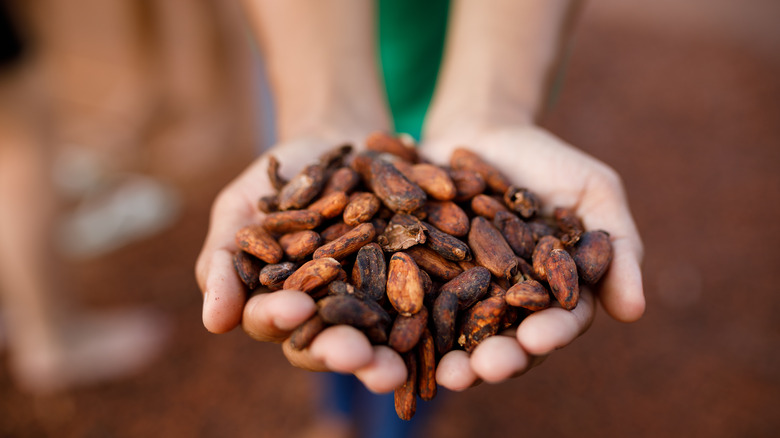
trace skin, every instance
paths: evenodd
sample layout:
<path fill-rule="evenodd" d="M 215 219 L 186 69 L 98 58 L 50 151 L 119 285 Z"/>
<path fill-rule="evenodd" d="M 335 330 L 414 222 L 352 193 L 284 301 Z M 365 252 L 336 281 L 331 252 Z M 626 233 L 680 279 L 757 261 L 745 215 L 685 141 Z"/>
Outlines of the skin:
<path fill-rule="evenodd" d="M 522 2 L 495 0 L 486 8 L 482 2 L 454 2 L 442 72 L 424 130 L 420 153 L 435 163 L 446 163 L 454 147 L 468 145 L 519 185 L 533 187 L 545 206 L 572 205 L 586 227 L 609 230 L 615 250 L 613 263 L 596 293 L 584 289 L 580 304 L 572 313 L 557 307 L 541 311 L 524 320 L 516 331 L 484 342 L 471 355 L 459 350 L 444 355 L 437 371 L 437 383 L 451 390 L 464 390 L 482 381 L 497 382 L 518 376 L 540 363 L 546 355 L 572 342 L 592 324 L 597 299 L 612 318 L 629 323 L 641 317 L 645 307 L 640 268 L 642 244 L 630 213 L 620 178 L 614 170 L 535 125 L 567 34 L 576 3 L 562 0 Z M 329 3 L 246 1 L 247 8 L 265 52 L 278 105 L 281 143 L 272 149 L 288 178 L 320 151 L 349 139 L 357 146 L 369 131 L 387 129 L 390 124 L 377 76 L 371 43 L 373 32 L 371 2 L 340 0 Z M 406 373 L 399 355 L 383 347 L 372 347 L 361 333 L 349 327 L 330 327 L 305 350 L 297 353 L 283 343 L 290 332 L 315 312 L 313 299 L 297 291 L 283 291 L 246 298 L 231 264 L 234 231 L 263 217 L 254 207 L 257 197 L 272 192 L 265 175 L 267 157 L 261 156 L 217 197 L 212 212 L 210 229 L 196 267 L 197 278 L 204 293 L 203 322 L 210 331 L 223 334 L 240 324 L 246 332 L 259 341 L 282 342 L 285 354 L 293 365 L 310 370 L 331 370 L 354 373 L 371 391 L 386 392 L 403 383 Z M 285 31 L 295 22 L 296 33 Z"/>

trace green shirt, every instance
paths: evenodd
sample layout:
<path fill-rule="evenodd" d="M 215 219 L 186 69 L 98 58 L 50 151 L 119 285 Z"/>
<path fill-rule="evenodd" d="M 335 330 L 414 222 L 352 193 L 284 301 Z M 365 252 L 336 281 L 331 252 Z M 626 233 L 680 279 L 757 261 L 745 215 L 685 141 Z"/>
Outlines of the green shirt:
<path fill-rule="evenodd" d="M 378 0 L 378 38 L 380 62 L 389 104 L 396 133 L 408 133 L 419 140 L 424 119 L 433 94 L 443 51 L 449 7 L 449 0 Z"/>

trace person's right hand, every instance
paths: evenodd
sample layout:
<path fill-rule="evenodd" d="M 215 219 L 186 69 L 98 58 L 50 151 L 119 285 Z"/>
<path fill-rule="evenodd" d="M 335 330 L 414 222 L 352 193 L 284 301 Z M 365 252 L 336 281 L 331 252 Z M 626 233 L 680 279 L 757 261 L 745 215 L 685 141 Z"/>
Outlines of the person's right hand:
<path fill-rule="evenodd" d="M 213 205 L 208 233 L 196 264 L 196 277 L 203 295 L 203 323 L 208 330 L 215 333 L 226 333 L 240 324 L 245 332 L 257 341 L 282 343 L 284 353 L 292 365 L 308 370 L 353 373 L 371 390 L 377 392 L 388 392 L 403 383 L 406 376 L 406 368 L 400 356 L 387 346 L 372 346 L 366 336 L 357 329 L 342 325 L 330 327 L 319 334 L 309 347 L 301 351 L 294 350 L 286 340 L 294 329 L 314 314 L 316 307 L 314 300 L 305 292 L 286 290 L 258 294 L 248 298 L 245 289 L 234 269 L 232 257 L 239 249 L 235 242 L 235 233 L 244 226 L 261 222 L 264 215 L 256 208 L 260 196 L 274 193 L 267 176 L 268 154 L 274 155 L 281 164 L 280 171 L 287 178 L 294 176 L 303 166 L 312 162 L 323 152 L 340 144 L 320 139 L 302 139 L 282 143 L 254 161 L 245 171 L 220 192 Z"/>

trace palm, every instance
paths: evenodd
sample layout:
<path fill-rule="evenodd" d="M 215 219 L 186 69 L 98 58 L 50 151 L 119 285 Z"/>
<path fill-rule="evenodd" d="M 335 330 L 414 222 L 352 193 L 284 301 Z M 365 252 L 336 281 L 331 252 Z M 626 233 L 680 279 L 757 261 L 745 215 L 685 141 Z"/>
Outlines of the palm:
<path fill-rule="evenodd" d="M 500 129 L 468 135 L 448 136 L 432 139 L 422 145 L 422 153 L 433 161 L 444 164 L 455 148 L 465 146 L 479 153 L 484 159 L 497 167 L 517 185 L 528 188 L 539 195 L 548 214 L 556 205 L 574 208 L 587 229 L 603 229 L 610 233 L 615 253 L 612 265 L 600 285 L 598 296 L 607 312 L 617 320 L 632 321 L 640 317 L 644 309 L 644 302 L 639 265 L 642 255 L 642 245 L 628 208 L 620 180 L 616 173 L 606 165 L 567 144 L 539 128 L 522 126 Z M 588 328 L 594 316 L 595 305 L 591 290 L 585 290 L 580 306 L 570 312 L 556 307 L 536 313 L 524 320 L 513 335 L 517 339 L 497 337 L 479 346 L 470 357 L 460 352 L 450 353 L 442 359 L 437 377 L 442 384 L 453 389 L 464 389 L 479 379 L 499 381 L 518 374 L 539 362 L 534 357 L 540 357 L 571 342 Z"/>

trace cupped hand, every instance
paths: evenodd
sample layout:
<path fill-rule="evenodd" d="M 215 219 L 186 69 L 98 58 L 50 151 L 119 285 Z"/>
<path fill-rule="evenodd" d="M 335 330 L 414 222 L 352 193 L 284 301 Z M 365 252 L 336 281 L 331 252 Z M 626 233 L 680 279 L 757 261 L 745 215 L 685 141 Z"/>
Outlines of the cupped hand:
<path fill-rule="evenodd" d="M 248 298 L 244 286 L 235 272 L 232 259 L 238 248 L 235 242 L 235 233 L 246 225 L 260 223 L 265 215 L 256 208 L 260 196 L 274 193 L 267 175 L 268 154 L 274 155 L 281 164 L 280 171 L 285 178 L 291 178 L 304 166 L 314 161 L 321 153 L 343 143 L 319 139 L 300 139 L 275 146 L 267 153 L 257 159 L 241 174 L 220 192 L 212 207 L 209 228 L 203 247 L 196 263 L 196 277 L 203 296 L 203 323 L 208 330 L 215 333 L 225 333 L 240 325 L 246 333 L 258 341 L 283 343 L 281 348 L 291 364 L 308 370 L 353 373 L 370 389 L 376 392 L 388 392 L 404 382 L 406 374 L 405 366 L 400 356 L 387 347 L 371 345 L 366 336 L 356 329 L 345 326 L 330 327 L 321 333 L 306 350 L 296 351 L 285 341 L 293 330 L 316 312 L 315 301 L 307 294 L 299 291 L 287 290 L 255 295 Z"/>
<path fill-rule="evenodd" d="M 614 252 L 610 267 L 594 291 L 584 288 L 578 306 L 572 311 L 554 307 L 537 312 L 523 320 L 514 333 L 508 333 L 485 340 L 470 356 L 463 351 L 452 351 L 442 358 L 437 371 L 437 381 L 451 390 L 463 390 L 481 381 L 496 382 L 522 374 L 554 350 L 565 346 L 587 330 L 595 315 L 595 299 L 599 300 L 608 314 L 618 321 L 629 322 L 639 319 L 645 308 L 640 265 L 643 255 L 643 246 L 630 212 L 620 177 L 613 169 L 540 128 L 528 125 L 454 132 L 428 139 L 420 146 L 422 154 L 435 163 L 447 164 L 452 151 L 458 147 L 470 148 L 499 169 L 515 184 L 535 192 L 540 198 L 547 215 L 557 206 L 573 208 L 587 229 L 602 229 L 609 233 Z"/>

